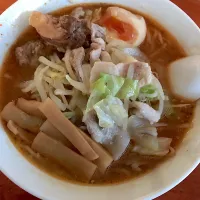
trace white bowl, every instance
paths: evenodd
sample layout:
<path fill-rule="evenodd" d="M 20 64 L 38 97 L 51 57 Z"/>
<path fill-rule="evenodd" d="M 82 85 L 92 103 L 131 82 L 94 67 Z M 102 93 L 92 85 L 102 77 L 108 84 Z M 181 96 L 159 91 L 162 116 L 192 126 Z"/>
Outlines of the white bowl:
<path fill-rule="evenodd" d="M 199 163 L 200 159 L 200 125 L 197 123 L 200 116 L 200 105 L 197 105 L 194 121 L 194 127 L 186 136 L 177 152 L 176 156 L 170 159 L 151 172 L 137 179 L 118 185 L 95 187 L 76 185 L 56 179 L 50 176 L 37 168 L 27 161 L 15 148 L 5 133 L 3 129 L 0 129 L 0 165 L 2 172 L 18 185 L 30 193 L 42 199 L 53 200 L 63 200 L 67 199 L 74 200 L 105 200 L 109 199 L 122 200 L 135 199 L 140 200 L 150 199 L 154 198 L 166 192 L 175 186 L 191 173 Z M 186 51 L 188 55 L 200 54 L 200 31 L 193 21 L 181 10 L 168 0 L 123 0 L 123 5 L 133 8 L 149 15 L 155 19 L 174 35 Z M 0 42 L 0 66 L 5 54 L 10 46 L 15 40 L 17 36 L 21 33 L 28 24 L 28 19 L 29 13 L 33 10 L 38 10 L 44 12 L 49 12 L 56 9 L 76 3 L 82 3 L 97 2 L 100 0 L 37 0 L 31 1 L 23 0 L 19 0 L 0 16 L 0 31 L 3 35 Z M 122 3 L 122 0 L 101 0 L 101 2 L 109 3 Z"/>

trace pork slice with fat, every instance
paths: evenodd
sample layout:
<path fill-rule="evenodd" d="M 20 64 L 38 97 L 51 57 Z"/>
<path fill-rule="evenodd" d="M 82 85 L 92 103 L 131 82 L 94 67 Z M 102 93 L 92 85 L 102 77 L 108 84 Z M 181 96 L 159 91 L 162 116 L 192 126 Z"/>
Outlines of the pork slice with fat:
<path fill-rule="evenodd" d="M 151 124 L 158 122 L 160 120 L 161 114 L 159 111 L 155 110 L 151 107 L 148 104 L 136 101 L 135 101 L 131 103 L 133 107 L 135 107 L 136 108 L 138 112 L 137 113 L 140 117 L 144 117 L 143 118 L 148 120 L 148 122 L 149 120 Z"/>

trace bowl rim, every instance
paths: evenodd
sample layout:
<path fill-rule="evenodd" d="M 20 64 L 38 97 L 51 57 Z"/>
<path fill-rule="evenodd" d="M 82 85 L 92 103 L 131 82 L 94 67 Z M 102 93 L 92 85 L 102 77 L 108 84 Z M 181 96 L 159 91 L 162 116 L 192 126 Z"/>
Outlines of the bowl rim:
<path fill-rule="evenodd" d="M 162 189 L 159 191 L 155 191 L 148 195 L 142 198 L 141 200 L 148 199 L 152 199 L 157 197 L 165 193 L 170 190 L 177 185 L 182 181 L 197 167 L 200 162 L 200 157 L 198 161 L 197 159 L 185 172 L 183 176 L 182 176 L 174 182 L 173 182 L 166 187 Z M 35 191 L 30 188 L 27 187 L 23 181 L 15 179 L 14 177 L 10 176 L 11 175 L 7 172 L 6 168 L 3 167 L 3 164 L 0 163 L 0 170 L 12 181 L 17 185 L 22 188 L 26 191 L 35 196 L 39 198 L 44 199 L 48 198 L 48 200 L 53 200 L 53 198 L 44 196 L 38 192 Z M 8 16 L 11 11 L 17 7 L 19 7 L 23 2 L 23 0 L 18 0 L 7 9 L 1 14 L 2 17 L 7 16 Z M 194 23 L 194 22 L 188 15 L 172 2 L 168 0 L 161 0 L 167 2 L 172 5 L 176 7 L 177 11 L 181 12 L 185 15 L 185 19 L 186 17 L 194 27 L 195 28 L 199 30 L 198 26 Z M 21 154 L 20 152 L 17 153 Z M 5 132 L 4 129 L 3 132 Z M 14 150 L 17 151 L 17 150 L 18 149 Z M 27 162 L 29 162 L 28 159 Z M 199 32 L 200 34 L 200 31 Z"/>

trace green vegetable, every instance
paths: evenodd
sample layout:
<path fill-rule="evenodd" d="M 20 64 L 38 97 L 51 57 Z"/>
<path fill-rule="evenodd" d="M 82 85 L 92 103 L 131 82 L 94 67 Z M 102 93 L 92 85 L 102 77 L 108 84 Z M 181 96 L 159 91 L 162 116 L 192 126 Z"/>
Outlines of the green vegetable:
<path fill-rule="evenodd" d="M 143 86 L 140 90 L 141 93 L 152 94 L 154 94 L 157 90 L 154 85 L 151 84 Z"/>
<path fill-rule="evenodd" d="M 110 95 L 115 96 L 121 88 L 123 85 L 125 80 L 124 79 L 124 78 L 117 76 L 106 74 L 102 73 L 101 76 L 103 78 L 104 78 L 106 86 L 107 86 L 106 89 L 107 96 L 108 95 Z"/>
<path fill-rule="evenodd" d="M 99 125 L 104 128 L 114 127 L 113 126 L 114 124 L 119 125 L 117 126 L 123 127 L 124 123 L 127 123 L 128 118 L 128 114 L 126 110 L 124 109 L 122 101 L 118 98 L 108 95 L 106 98 L 100 101 L 94 105 L 94 110 L 96 111 L 98 119 L 99 119 Z"/>
<path fill-rule="evenodd" d="M 127 78 L 126 78 L 124 83 L 122 87 L 119 92 L 118 91 L 117 97 L 121 99 L 127 99 L 134 96 L 135 97 L 137 97 L 139 93 L 138 88 L 138 80 L 134 80 Z"/>
<path fill-rule="evenodd" d="M 105 93 L 106 89 L 105 78 L 103 77 L 99 78 L 93 85 L 93 90 L 95 90 L 97 92 L 102 94 Z"/>
<path fill-rule="evenodd" d="M 159 94 L 157 89 L 154 85 L 150 84 L 149 84 L 147 85 L 146 85 L 141 88 L 140 89 L 139 95 L 138 97 L 139 101 L 146 102 L 155 101 L 153 100 L 158 100 Z"/>
<path fill-rule="evenodd" d="M 109 95 L 115 96 L 118 92 L 124 83 L 124 78 L 112 75 L 102 73 L 100 76 L 100 77 L 93 85 L 91 94 L 88 100 L 86 109 L 86 113 L 93 109 L 93 106 L 98 102 L 105 98 Z"/>
<path fill-rule="evenodd" d="M 124 82 L 124 78 L 117 76 L 107 74 L 103 73 L 101 73 L 100 78 L 94 83 L 93 88 L 93 89 L 103 94 L 104 92 L 105 96 L 110 95 L 115 96 L 121 88 L 123 86 Z"/>
<path fill-rule="evenodd" d="M 104 98 L 103 94 L 102 94 L 95 90 L 93 90 L 88 100 L 85 112 L 85 114 L 93 109 L 93 106 L 98 102 Z"/>

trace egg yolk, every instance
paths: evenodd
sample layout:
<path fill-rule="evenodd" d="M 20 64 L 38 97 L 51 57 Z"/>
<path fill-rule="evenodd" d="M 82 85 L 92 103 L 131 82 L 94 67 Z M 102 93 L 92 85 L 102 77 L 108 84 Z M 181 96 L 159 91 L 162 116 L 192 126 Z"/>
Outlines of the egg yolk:
<path fill-rule="evenodd" d="M 126 41 L 131 41 L 135 39 L 137 35 L 137 33 L 135 29 L 134 30 L 133 26 L 128 23 L 124 22 L 120 20 L 115 17 L 111 16 L 112 17 L 107 18 L 102 21 L 102 24 L 110 31 L 115 31 L 117 34 L 119 38 L 120 39 Z"/>

